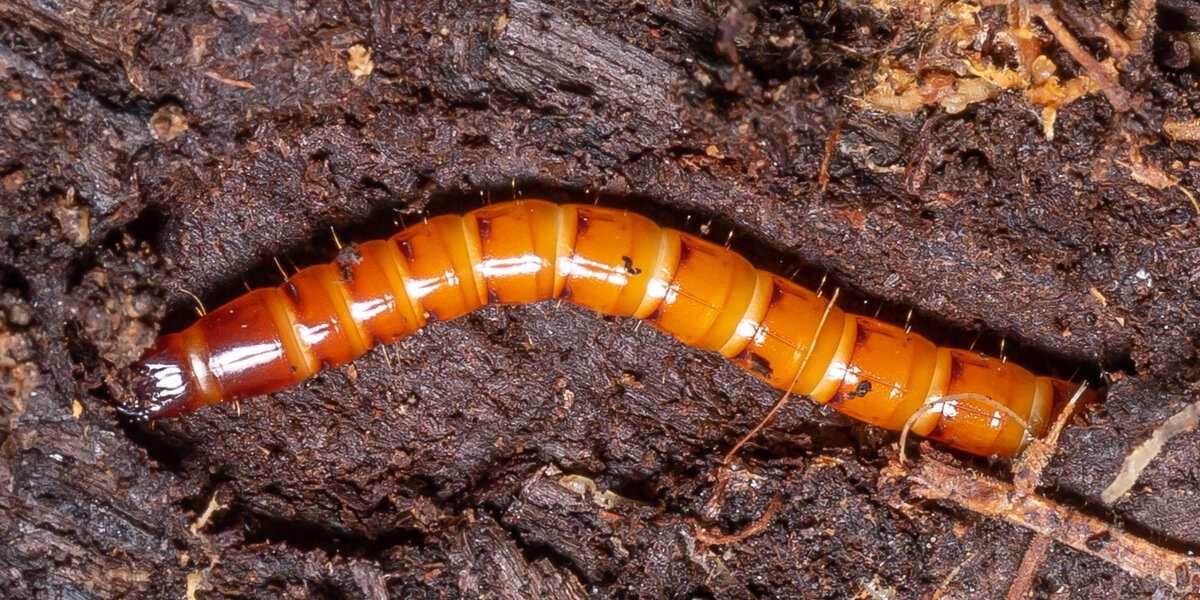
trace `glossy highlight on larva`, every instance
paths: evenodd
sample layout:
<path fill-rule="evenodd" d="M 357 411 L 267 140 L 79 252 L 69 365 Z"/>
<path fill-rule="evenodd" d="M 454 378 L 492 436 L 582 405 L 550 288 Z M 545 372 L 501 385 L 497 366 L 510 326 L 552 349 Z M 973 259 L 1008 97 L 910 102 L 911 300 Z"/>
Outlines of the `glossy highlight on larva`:
<path fill-rule="evenodd" d="M 514 304 L 560 299 L 603 314 L 637 317 L 693 346 L 720 353 L 777 388 L 798 393 L 889 431 L 910 427 L 913 432 L 974 454 L 1012 456 L 1040 434 L 1077 387 L 1063 380 L 1034 374 L 1015 364 L 977 352 L 941 347 L 904 328 L 845 312 L 817 294 L 782 277 L 758 269 L 730 249 L 657 224 L 629 211 L 588 205 L 561 205 L 529 198 L 485 206 L 464 215 L 439 216 L 405 229 L 388 239 L 366 242 L 345 250 L 337 262 L 304 268 L 280 286 L 254 290 L 209 313 L 183 332 L 162 336 L 135 367 L 135 386 L 121 409 L 138 420 L 178 416 L 201 406 L 271 393 L 297 383 L 323 369 L 342 365 L 377 345 L 394 342 L 432 321 L 454 319 L 487 304 Z"/>

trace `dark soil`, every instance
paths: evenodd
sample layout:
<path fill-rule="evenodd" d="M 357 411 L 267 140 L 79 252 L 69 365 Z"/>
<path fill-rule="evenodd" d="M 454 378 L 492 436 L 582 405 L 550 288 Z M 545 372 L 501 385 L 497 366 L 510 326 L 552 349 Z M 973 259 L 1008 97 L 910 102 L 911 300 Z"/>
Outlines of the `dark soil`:
<path fill-rule="evenodd" d="M 384 237 L 402 220 L 474 207 L 480 199 L 546 193 L 635 207 L 667 224 L 731 243 L 757 263 L 815 287 L 826 273 L 849 309 L 912 324 L 941 343 L 979 347 L 1044 372 L 1115 379 L 1103 403 L 1074 419 L 1044 480 L 1046 495 L 1181 552 L 1200 549 L 1200 433 L 1175 437 L 1130 494 L 1110 508 L 1098 500 L 1130 448 L 1197 396 L 1200 222 L 1184 190 L 1200 190 L 1197 146 L 1160 135 L 1164 120 L 1190 120 L 1200 99 L 1183 32 L 1200 24 L 1185 3 L 1167 1 L 1117 78 L 1134 105 L 1121 113 L 1099 92 L 1059 108 L 1052 141 L 1045 138 L 1040 108 L 1013 89 L 951 115 L 935 104 L 901 116 L 859 104 L 884 57 L 920 52 L 924 28 L 863 3 L 590 2 L 581 4 L 432 2 L 99 2 L 0 1 L 0 538 L 0 596 L 7 598 L 1005 598 L 1032 535 L 1023 529 L 880 485 L 880 469 L 897 455 L 896 438 L 797 398 L 746 449 L 716 515 L 706 511 L 722 455 L 768 411 L 778 393 L 715 355 L 689 348 L 648 327 L 550 303 L 487 310 L 441 324 L 282 393 L 217 407 L 149 427 L 119 420 L 106 385 L 163 331 L 179 330 L 195 318 L 193 294 L 212 308 L 252 286 L 279 284 L 275 256 L 288 268 L 333 258 L 332 227 L 344 241 Z M 1177 591 L 1056 543 L 1036 573 L 1035 598 L 1167 598 Z M 722 546 L 703 543 L 701 531 L 736 532 L 754 524 L 778 495 L 782 504 L 758 534 Z M 1003 477 L 1007 466 L 925 447 L 924 456 Z M 1039 28 L 1047 51 L 1064 74 L 1083 71 Z M 1119 25 L 1109 2 L 1070 4 Z M 1138 169 L 1163 171 L 1179 185 L 1148 185 Z M 371 72 L 350 60 L 356 45 L 370 50 Z M 1084 48 L 1104 59 L 1106 44 L 1088 37 Z"/>

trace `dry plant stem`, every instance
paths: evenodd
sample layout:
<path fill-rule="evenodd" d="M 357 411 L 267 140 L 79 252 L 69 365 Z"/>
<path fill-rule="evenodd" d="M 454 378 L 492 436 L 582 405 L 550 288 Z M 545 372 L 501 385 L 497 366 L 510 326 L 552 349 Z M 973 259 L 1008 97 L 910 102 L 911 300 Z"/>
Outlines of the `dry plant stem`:
<path fill-rule="evenodd" d="M 1057 17 L 1049 6 L 1038 2 L 1026 4 L 1030 14 L 1039 18 L 1055 37 L 1062 46 L 1087 72 L 1097 83 L 1114 108 L 1121 113 L 1129 110 L 1131 103 L 1131 97 L 1108 72 L 1104 70 L 1103 66 L 1085 50 Z"/>
<path fill-rule="evenodd" d="M 1195 578 L 1200 566 L 1194 559 L 1158 546 L 1146 540 L 1113 528 L 1106 523 L 1037 495 L 1020 493 L 1012 485 L 984 479 L 936 461 L 925 461 L 915 466 L 903 477 L 914 486 L 913 491 L 917 496 L 932 500 L 947 500 L 979 514 L 1000 519 L 1025 528 L 1115 565 L 1132 576 L 1156 580 L 1180 588 L 1200 591 L 1200 578 Z"/>
<path fill-rule="evenodd" d="M 1043 470 L 1057 450 L 1057 442 L 1066 424 L 1074 413 L 1080 399 L 1087 389 L 1087 384 L 1083 382 L 1056 419 L 1046 436 L 1034 439 L 1021 457 L 1015 468 L 1014 489 L 1022 496 L 1031 495 L 1040 483 Z M 1006 600 L 1018 600 L 1025 597 L 1035 578 L 1039 568 L 1047 554 L 1054 539 L 1043 533 L 1035 533 L 1026 552 L 1019 569 L 1006 596 Z"/>
<path fill-rule="evenodd" d="M 829 181 L 829 167 L 833 153 L 836 148 L 837 141 L 839 140 L 843 122 L 839 120 L 835 125 L 833 130 L 826 139 L 824 150 L 824 154 L 819 173 L 818 181 L 822 191 L 827 188 Z"/>
<path fill-rule="evenodd" d="M 1044 560 L 1053 541 L 1050 536 L 1038 533 L 1032 539 L 1016 575 L 1006 595 L 1006 600 L 1020 600 L 1026 597 L 1036 577 L 1039 567 Z"/>
<path fill-rule="evenodd" d="M 1190 571 L 1195 565 L 1190 558 L 1160 547 L 1140 538 L 1112 529 L 1104 522 L 1084 515 L 1035 494 L 1034 490 L 1040 483 L 1042 472 L 1055 452 L 1060 435 L 1087 389 L 1087 384 L 1081 384 L 1043 439 L 1035 439 L 1015 467 L 1015 485 L 1010 485 L 979 478 L 944 464 L 928 461 L 917 466 L 906 477 L 915 484 L 914 493 L 923 498 L 949 500 L 979 514 L 1002 519 L 1029 529 L 1035 533 L 1006 597 L 1007 600 L 1015 600 L 1025 597 L 1054 540 L 1107 561 L 1138 577 L 1155 579 L 1175 585 L 1196 587 L 1190 581 Z M 1090 548 L 1087 542 L 1103 541 L 1097 549 Z"/>
<path fill-rule="evenodd" d="M 1101 500 L 1106 504 L 1111 504 L 1124 496 L 1136 483 L 1142 472 L 1159 454 L 1170 439 L 1182 432 L 1192 430 L 1200 420 L 1200 402 L 1188 405 L 1183 409 L 1170 417 L 1154 430 L 1152 434 L 1127 455 L 1118 474 L 1110 484 L 1101 494 Z"/>
<path fill-rule="evenodd" d="M 1123 60 L 1130 54 L 1130 45 L 1126 37 L 1099 16 L 1081 9 L 1069 3 L 1055 2 L 1053 6 L 1074 27 L 1081 31 L 1085 36 L 1102 39 L 1108 46 L 1109 51 L 1118 62 Z"/>
<path fill-rule="evenodd" d="M 1080 400 L 1087 389 L 1087 384 L 1083 382 L 1056 419 L 1049 431 L 1043 438 L 1035 438 L 1016 465 L 1014 482 L 1017 490 L 1024 494 L 1032 494 L 1036 488 L 1040 484 L 1042 472 L 1053 456 L 1056 451 L 1059 438 L 1066 424 L 1074 413 Z"/>

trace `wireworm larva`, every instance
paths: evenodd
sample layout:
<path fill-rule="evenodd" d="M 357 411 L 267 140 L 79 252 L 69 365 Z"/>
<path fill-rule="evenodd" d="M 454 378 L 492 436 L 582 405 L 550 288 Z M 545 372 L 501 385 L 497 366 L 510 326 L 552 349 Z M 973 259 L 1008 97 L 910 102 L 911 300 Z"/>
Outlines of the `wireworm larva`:
<path fill-rule="evenodd" d="M 123 399 L 122 410 L 136 419 L 173 417 L 205 405 L 276 392 L 327 368 L 346 363 L 379 343 L 392 343 L 434 320 L 453 319 L 490 303 L 517 304 L 557 298 L 605 314 L 637 317 L 693 346 L 718 352 L 778 388 L 804 395 L 871 424 L 895 431 L 907 426 L 913 432 L 974 454 L 1012 456 L 1043 431 L 1077 386 L 979 352 L 941 347 L 906 329 L 843 311 L 829 300 L 786 279 L 757 269 L 738 253 L 623 210 L 586 205 L 562 205 L 529 198 L 485 206 L 461 216 L 439 216 L 405 229 L 389 239 L 357 244 L 352 259 L 304 268 L 278 287 L 256 289 L 204 316 L 183 332 L 161 336 L 136 366 L 132 395 Z"/>

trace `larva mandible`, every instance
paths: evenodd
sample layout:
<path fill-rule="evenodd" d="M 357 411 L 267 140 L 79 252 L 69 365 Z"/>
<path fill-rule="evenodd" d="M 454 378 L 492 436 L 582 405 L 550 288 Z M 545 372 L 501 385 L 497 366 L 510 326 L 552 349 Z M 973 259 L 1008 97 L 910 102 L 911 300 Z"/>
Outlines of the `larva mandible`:
<path fill-rule="evenodd" d="M 357 259 L 304 268 L 278 287 L 256 289 L 213 311 L 182 332 L 162 336 L 136 366 L 132 394 L 123 400 L 122 411 L 138 420 L 173 417 L 206 405 L 280 391 L 323 369 L 346 363 L 378 344 L 396 341 L 432 321 L 454 319 L 489 303 L 516 304 L 559 298 L 603 314 L 637 317 L 695 347 L 716 351 L 777 388 L 804 395 L 863 421 L 893 431 L 909 426 L 912 432 L 978 455 L 1012 456 L 1041 434 L 1077 386 L 978 352 L 941 347 L 908 330 L 867 317 L 845 313 L 832 302 L 784 278 L 755 268 L 736 252 L 619 209 L 524 199 L 485 206 L 464 215 L 438 216 L 386 239 L 357 244 Z"/>

